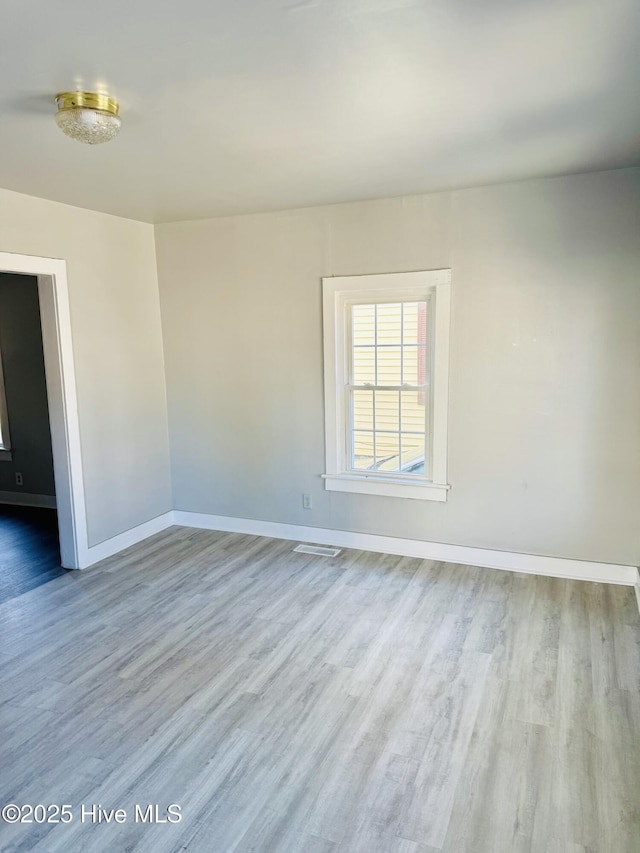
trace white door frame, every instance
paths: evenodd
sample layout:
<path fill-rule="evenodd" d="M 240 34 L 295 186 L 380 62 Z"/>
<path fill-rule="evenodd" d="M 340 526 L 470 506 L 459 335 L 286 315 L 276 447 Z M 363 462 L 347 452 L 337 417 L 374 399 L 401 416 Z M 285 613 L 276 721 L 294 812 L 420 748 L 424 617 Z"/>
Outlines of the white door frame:
<path fill-rule="evenodd" d="M 62 566 L 71 569 L 80 568 L 88 564 L 88 541 L 79 424 L 66 268 L 64 260 L 0 252 L 0 271 L 37 276 L 53 456 L 54 474 Z"/>

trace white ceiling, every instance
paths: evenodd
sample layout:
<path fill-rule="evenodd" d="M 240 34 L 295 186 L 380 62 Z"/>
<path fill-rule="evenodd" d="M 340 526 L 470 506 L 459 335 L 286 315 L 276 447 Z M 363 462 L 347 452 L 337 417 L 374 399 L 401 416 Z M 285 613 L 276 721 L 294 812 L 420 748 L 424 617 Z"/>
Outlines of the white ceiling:
<path fill-rule="evenodd" d="M 295 207 L 411 193 L 637 164 L 640 160 L 640 4 L 635 0 L 180 0 L 57 0 L 2 0 L 0 40 L 0 187 L 151 222 Z M 117 140 L 101 146 L 84 146 L 63 136 L 53 120 L 55 93 L 76 88 L 105 91 L 121 100 L 122 130 Z"/>

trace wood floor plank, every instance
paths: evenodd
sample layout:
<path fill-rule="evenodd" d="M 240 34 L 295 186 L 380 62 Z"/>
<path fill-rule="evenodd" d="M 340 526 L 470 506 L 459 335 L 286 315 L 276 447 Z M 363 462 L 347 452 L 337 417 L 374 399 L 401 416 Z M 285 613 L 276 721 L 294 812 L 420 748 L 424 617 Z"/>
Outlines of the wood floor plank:
<path fill-rule="evenodd" d="M 0 605 L 0 792 L 3 802 L 69 802 L 77 815 L 71 825 L 0 825 L 0 848 L 58 853 L 174 853 L 636 853 L 640 850 L 640 810 L 636 793 L 640 776 L 640 625 L 632 589 L 536 577 L 344 549 L 336 559 L 295 553 L 290 542 L 234 534 L 173 528 L 83 573 L 67 573 Z M 134 804 L 181 804 L 184 818 L 177 824 L 149 824 L 134 821 Z M 80 822 L 81 803 L 128 810 L 126 824 Z"/>

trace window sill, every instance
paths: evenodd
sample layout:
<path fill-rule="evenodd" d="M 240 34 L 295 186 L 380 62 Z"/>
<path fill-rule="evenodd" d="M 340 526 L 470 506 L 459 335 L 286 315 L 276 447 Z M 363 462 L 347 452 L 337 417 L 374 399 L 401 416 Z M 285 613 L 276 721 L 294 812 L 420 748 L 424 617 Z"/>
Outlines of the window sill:
<path fill-rule="evenodd" d="M 0 448 L 0 462 L 12 462 L 12 452 L 10 449 Z"/>
<path fill-rule="evenodd" d="M 414 483 L 403 480 L 396 480 L 346 474 L 324 474 L 323 476 L 326 490 L 414 499 L 446 502 L 450 485 L 435 484 L 430 482 Z"/>

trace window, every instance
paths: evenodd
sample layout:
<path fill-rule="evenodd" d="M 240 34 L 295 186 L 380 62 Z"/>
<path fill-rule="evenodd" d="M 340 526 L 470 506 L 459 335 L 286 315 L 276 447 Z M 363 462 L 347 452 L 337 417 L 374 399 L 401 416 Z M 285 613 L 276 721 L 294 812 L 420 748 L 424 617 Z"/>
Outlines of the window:
<path fill-rule="evenodd" d="M 325 386 L 326 488 L 331 490 L 446 501 L 448 488 L 446 471 L 450 292 L 450 270 L 407 273 L 323 278 Z"/>
<path fill-rule="evenodd" d="M 7 461 L 11 461 L 11 449 L 7 411 L 3 371 L 2 366 L 2 359 L 0 353 L 0 459 Z"/>

